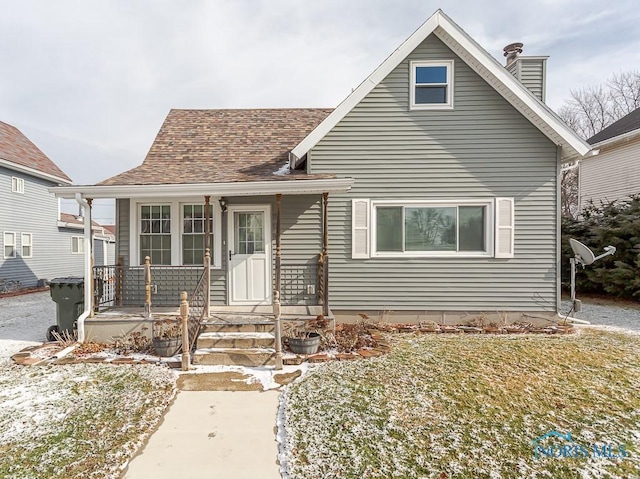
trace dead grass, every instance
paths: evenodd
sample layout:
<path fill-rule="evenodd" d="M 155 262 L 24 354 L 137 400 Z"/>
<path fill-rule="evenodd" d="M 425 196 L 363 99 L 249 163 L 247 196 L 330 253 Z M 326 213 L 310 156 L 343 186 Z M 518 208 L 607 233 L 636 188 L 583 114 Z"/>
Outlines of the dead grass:
<path fill-rule="evenodd" d="M 523 335 L 412 335 L 395 338 L 392 354 L 375 360 L 328 364 L 311 372 L 301 381 L 288 388 L 284 401 L 284 412 L 287 437 L 284 458 L 291 478 L 486 477 L 586 477 L 634 477 L 640 467 L 640 336 L 591 330 L 579 334 L 555 336 Z M 533 439 L 552 430 L 571 433 L 575 442 L 589 447 L 593 444 L 624 444 L 629 455 L 621 459 L 582 457 L 534 459 Z"/>

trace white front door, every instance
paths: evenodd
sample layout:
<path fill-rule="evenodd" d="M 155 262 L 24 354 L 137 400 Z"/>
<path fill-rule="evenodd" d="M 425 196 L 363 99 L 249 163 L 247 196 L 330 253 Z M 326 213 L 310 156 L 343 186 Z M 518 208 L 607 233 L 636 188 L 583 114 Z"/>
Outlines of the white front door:
<path fill-rule="evenodd" d="M 244 305 L 271 304 L 271 292 L 272 288 L 271 271 L 271 256 L 270 205 L 244 205 L 242 206 L 229 206 L 228 212 L 229 224 L 228 252 L 229 264 L 229 304 L 234 305 Z"/>

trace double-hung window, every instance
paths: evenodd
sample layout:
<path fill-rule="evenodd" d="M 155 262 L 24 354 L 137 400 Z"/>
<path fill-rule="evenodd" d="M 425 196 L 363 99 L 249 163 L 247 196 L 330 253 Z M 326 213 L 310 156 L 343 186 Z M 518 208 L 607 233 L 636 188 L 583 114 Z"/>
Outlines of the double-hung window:
<path fill-rule="evenodd" d="M 82 236 L 72 236 L 71 240 L 71 244 L 72 254 L 83 254 L 84 252 L 84 237 Z"/>
<path fill-rule="evenodd" d="M 413 255 L 417 256 L 458 255 L 486 255 L 490 254 L 489 243 L 491 208 L 491 201 L 460 202 L 388 204 L 380 203 L 373 203 L 375 232 L 373 253 L 377 256 Z"/>
<path fill-rule="evenodd" d="M 4 232 L 3 238 L 4 254 L 4 258 L 16 258 L 16 234 L 12 232 Z"/>
<path fill-rule="evenodd" d="M 453 79 L 454 63 L 452 59 L 445 61 L 418 61 L 410 62 L 410 75 L 411 79 L 410 90 L 410 109 L 449 109 L 453 108 Z"/>
<path fill-rule="evenodd" d="M 140 264 L 144 264 L 145 257 L 149 256 L 152 264 L 163 265 L 171 265 L 171 205 L 142 205 L 140 208 Z"/>
<path fill-rule="evenodd" d="M 32 233 L 21 233 L 21 238 L 22 258 L 31 258 L 33 253 L 32 246 Z"/>
<path fill-rule="evenodd" d="M 195 264 L 199 265 L 203 264 L 205 249 L 205 206 L 200 204 L 182 204 L 183 216 L 182 243 L 182 264 L 189 265 Z M 213 209 L 211 207 L 209 227 L 210 234 L 208 247 L 212 256 L 213 254 L 212 246 L 214 233 L 213 222 Z"/>

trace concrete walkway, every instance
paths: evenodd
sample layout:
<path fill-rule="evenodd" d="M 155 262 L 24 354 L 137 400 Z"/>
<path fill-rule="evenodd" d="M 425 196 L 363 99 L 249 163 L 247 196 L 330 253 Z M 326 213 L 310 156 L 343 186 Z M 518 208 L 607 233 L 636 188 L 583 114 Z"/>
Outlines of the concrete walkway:
<path fill-rule="evenodd" d="M 278 452 L 275 434 L 275 428 L 279 394 L 274 391 L 261 392 L 197 391 L 180 391 L 159 428 L 151 437 L 141 453 L 132 460 L 123 479 L 201 479 L 232 478 L 236 479 L 253 478 L 280 478 L 279 467 L 276 462 Z"/>

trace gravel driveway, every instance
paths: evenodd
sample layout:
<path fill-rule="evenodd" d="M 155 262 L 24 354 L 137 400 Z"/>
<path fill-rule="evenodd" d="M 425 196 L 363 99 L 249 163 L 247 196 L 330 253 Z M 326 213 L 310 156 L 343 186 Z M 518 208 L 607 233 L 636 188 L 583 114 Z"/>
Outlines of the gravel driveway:
<path fill-rule="evenodd" d="M 52 301 L 49 291 L 16 296 L 0 298 L 0 359 L 9 357 L 16 352 L 27 346 L 41 343 L 46 341 L 45 335 L 48 327 L 56 323 L 56 304 Z"/>
<path fill-rule="evenodd" d="M 618 327 L 631 330 L 640 331 L 640 304 L 636 306 L 632 304 L 626 303 L 615 304 L 615 301 L 608 300 L 601 305 L 599 300 L 585 299 L 582 304 L 582 312 L 570 314 L 571 316 L 588 321 L 594 325 L 602 325 Z M 562 308 L 561 313 L 567 313 L 571 308 L 571 301 L 562 301 L 561 306 Z"/>

